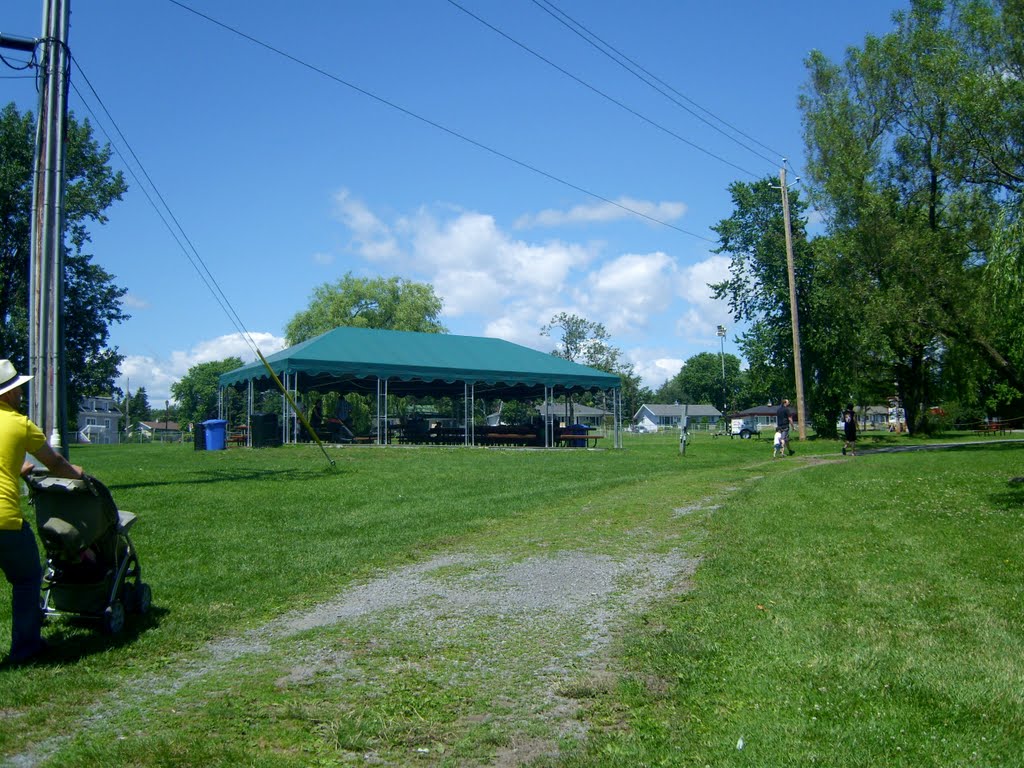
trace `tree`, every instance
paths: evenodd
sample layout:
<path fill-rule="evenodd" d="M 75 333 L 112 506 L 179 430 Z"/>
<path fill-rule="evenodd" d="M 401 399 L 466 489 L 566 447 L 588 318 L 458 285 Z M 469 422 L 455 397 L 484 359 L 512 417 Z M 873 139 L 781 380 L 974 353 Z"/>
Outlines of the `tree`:
<path fill-rule="evenodd" d="M 678 373 L 664 385 L 659 394 L 663 401 L 671 403 L 711 404 L 724 412 L 727 407 L 736 410 L 742 386 L 742 378 L 739 358 L 731 354 L 724 355 L 725 379 L 722 373 L 723 355 L 706 352 L 702 352 L 686 360 Z"/>
<path fill-rule="evenodd" d="M 237 357 L 230 357 L 224 360 L 201 363 L 191 367 L 185 376 L 171 386 L 171 392 L 177 403 L 177 412 L 181 423 L 200 423 L 207 420 L 218 418 L 218 404 L 219 376 L 242 366 L 242 360 Z M 239 414 L 244 411 L 240 393 L 228 386 L 223 393 L 226 399 L 226 415 Z"/>
<path fill-rule="evenodd" d="M 590 321 L 574 314 L 562 312 L 552 318 L 550 322 L 541 327 L 541 335 L 550 336 L 555 330 L 560 330 L 560 345 L 551 354 L 573 362 L 577 362 L 609 372 L 617 372 L 622 351 L 610 345 L 610 334 L 601 323 Z"/>
<path fill-rule="evenodd" d="M 123 356 L 108 347 L 110 325 L 128 319 L 119 302 L 127 290 L 114 284 L 114 276 L 92 262 L 93 256 L 84 251 L 90 240 L 88 225 L 107 222 L 105 211 L 127 190 L 122 173 L 110 170 L 110 146 L 101 147 L 94 139 L 89 121 L 77 123 L 72 115 L 68 118 L 66 162 L 64 347 L 66 351 L 67 402 L 75 406 L 83 396 L 118 393 L 114 385 Z M 0 346 L 20 369 L 28 369 L 29 258 L 31 233 L 32 186 L 35 121 L 32 113 L 19 114 L 13 103 L 0 110 L 0 322 Z"/>
<path fill-rule="evenodd" d="M 982 268 L 994 252 L 1005 203 L 1018 204 L 1024 191 L 1024 145 L 1019 128 L 1024 115 L 1024 58 L 1020 44 L 1022 19 L 1020 3 L 976 0 L 913 0 L 909 10 L 894 15 L 895 31 L 880 38 L 868 37 L 861 49 L 851 49 L 841 67 L 815 52 L 808 59 L 809 80 L 801 99 L 809 157 L 808 172 L 815 204 L 825 214 L 835 255 L 841 251 L 849 274 L 859 275 L 865 332 L 872 341 L 862 357 L 894 380 L 914 431 L 927 426 L 927 405 L 948 386 L 951 371 L 987 367 L 1011 387 L 1024 390 L 1005 313 L 992 313 Z M 1011 325 L 1023 323 L 1018 313 Z"/>
<path fill-rule="evenodd" d="M 642 384 L 641 377 L 635 373 L 635 369 L 631 364 L 616 372 L 621 376 L 622 385 L 621 390 L 622 418 L 630 421 L 644 403 L 654 402 L 654 393 L 647 387 Z"/>
<path fill-rule="evenodd" d="M 438 320 L 443 304 L 429 284 L 418 283 L 397 277 L 385 278 L 357 278 L 348 273 L 334 284 L 323 284 L 315 289 L 308 308 L 296 314 L 288 323 L 285 330 L 288 343 L 293 345 L 339 327 L 355 327 L 438 333 L 444 333 L 448 331 Z"/>
<path fill-rule="evenodd" d="M 152 413 L 147 393 L 145 387 L 139 387 L 135 393 L 122 399 L 119 404 L 119 408 L 127 421 L 126 427 L 137 422 L 150 420 Z"/>

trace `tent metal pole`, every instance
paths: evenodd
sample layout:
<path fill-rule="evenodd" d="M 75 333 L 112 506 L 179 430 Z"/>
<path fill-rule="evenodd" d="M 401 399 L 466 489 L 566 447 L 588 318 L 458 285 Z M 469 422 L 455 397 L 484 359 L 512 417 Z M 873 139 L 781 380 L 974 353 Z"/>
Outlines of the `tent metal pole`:
<path fill-rule="evenodd" d="M 551 424 L 551 399 L 553 395 L 551 388 L 545 385 L 544 406 L 544 444 L 546 449 L 552 447 L 553 438 Z"/>
<path fill-rule="evenodd" d="M 617 409 L 617 416 L 615 424 L 616 438 L 615 442 L 617 448 L 623 448 L 621 424 L 622 426 L 623 409 L 622 394 L 621 389 L 615 390 L 616 396 L 615 400 Z"/>
<path fill-rule="evenodd" d="M 470 404 L 471 428 L 471 435 L 470 444 L 476 446 L 475 431 L 475 382 L 471 385 L 470 394 Z"/>
<path fill-rule="evenodd" d="M 281 411 L 281 436 L 282 444 L 287 444 L 286 434 L 287 426 L 287 399 L 284 392 L 282 392 L 281 397 L 282 410 Z M 284 381 L 283 379 L 284 388 L 287 389 L 287 380 L 288 376 L 287 372 L 283 372 Z"/>
<path fill-rule="evenodd" d="M 295 408 L 291 408 L 292 416 L 292 443 L 297 445 L 299 426 L 297 416 L 297 412 Z M 292 398 L 293 402 L 297 403 L 298 393 L 297 383 L 298 385 L 299 372 L 297 371 L 293 375 L 292 382 L 293 386 L 292 393 Z"/>
<path fill-rule="evenodd" d="M 383 439 L 384 445 L 389 445 L 388 393 L 388 379 L 385 377 L 383 384 L 383 392 L 384 396 L 383 403 L 383 413 L 384 417 L 383 424 Z"/>
<path fill-rule="evenodd" d="M 246 393 L 246 447 L 251 447 L 251 419 L 253 408 L 253 384 L 251 379 L 247 382 Z"/>

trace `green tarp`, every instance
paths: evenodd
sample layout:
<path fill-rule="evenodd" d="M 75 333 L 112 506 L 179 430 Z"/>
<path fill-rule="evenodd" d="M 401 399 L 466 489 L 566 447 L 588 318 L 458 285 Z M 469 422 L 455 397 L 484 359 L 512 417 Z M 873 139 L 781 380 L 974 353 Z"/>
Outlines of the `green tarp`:
<path fill-rule="evenodd" d="M 342 327 L 266 357 L 278 377 L 297 375 L 297 388 L 301 391 L 316 390 L 351 392 L 376 390 L 376 379 L 387 380 L 390 394 L 461 394 L 464 384 L 472 384 L 498 396 L 525 395 L 546 385 L 561 393 L 610 390 L 622 387 L 618 376 L 572 362 L 500 339 L 490 338 Z M 253 381 L 259 390 L 270 385 L 269 373 L 258 361 L 222 375 L 219 384 L 224 387 Z"/>

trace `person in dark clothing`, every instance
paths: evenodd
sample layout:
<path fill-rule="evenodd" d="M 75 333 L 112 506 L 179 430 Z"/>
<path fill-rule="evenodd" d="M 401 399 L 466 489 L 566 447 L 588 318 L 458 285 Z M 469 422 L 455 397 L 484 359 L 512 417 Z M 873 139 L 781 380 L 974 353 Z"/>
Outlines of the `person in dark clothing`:
<path fill-rule="evenodd" d="M 850 455 L 855 455 L 855 447 L 857 432 L 856 416 L 854 410 L 853 404 L 849 403 L 843 413 L 842 421 L 844 433 L 845 441 L 842 451 L 843 455 L 847 455 L 848 450 Z"/>
<path fill-rule="evenodd" d="M 789 434 L 793 421 L 792 415 L 789 409 L 790 403 L 789 399 L 783 399 L 782 403 L 777 410 L 777 430 L 780 434 L 781 438 L 781 456 L 792 455 L 793 451 L 789 447 Z"/>

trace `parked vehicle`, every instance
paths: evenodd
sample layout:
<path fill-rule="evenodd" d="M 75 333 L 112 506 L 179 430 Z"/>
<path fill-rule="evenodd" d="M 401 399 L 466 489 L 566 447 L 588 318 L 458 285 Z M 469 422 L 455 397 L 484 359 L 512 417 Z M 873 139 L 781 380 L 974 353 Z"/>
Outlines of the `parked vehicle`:
<path fill-rule="evenodd" d="M 759 434 L 760 428 L 754 419 L 735 418 L 730 421 L 730 436 L 738 436 L 742 439 L 749 439 L 755 435 Z"/>

